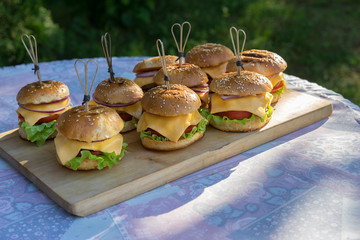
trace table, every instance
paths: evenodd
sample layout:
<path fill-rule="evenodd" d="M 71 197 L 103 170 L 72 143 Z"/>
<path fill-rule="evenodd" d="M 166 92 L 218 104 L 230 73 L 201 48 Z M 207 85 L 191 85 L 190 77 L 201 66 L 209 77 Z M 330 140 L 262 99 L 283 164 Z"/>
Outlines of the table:
<path fill-rule="evenodd" d="M 280 239 L 360 239 L 360 108 L 336 93 L 306 80 L 294 76 L 284 75 L 288 88 L 331 100 L 334 108 L 333 114 L 328 118 L 216 164 L 96 213 L 83 218 L 74 216 L 66 212 L 51 200 L 24 177 L 8 165 L 4 160 L 0 158 L 0 239 L 185 239 L 247 239 L 251 240 Z M 15 97 L 20 88 L 27 83 L 38 80 L 31 70 L 32 64 L 25 64 L 0 68 L 0 133 L 17 127 L 16 101 Z M 73 104 L 78 105 L 82 100 L 82 91 L 75 72 L 74 60 L 68 60 L 40 63 L 40 71 L 43 80 L 49 79 L 62 81 L 70 87 Z M 135 75 L 131 71 L 134 65 L 146 57 L 113 57 L 114 75 L 134 79 Z M 99 65 L 99 71 L 95 84 L 108 77 L 106 62 L 104 58 L 95 58 Z"/>

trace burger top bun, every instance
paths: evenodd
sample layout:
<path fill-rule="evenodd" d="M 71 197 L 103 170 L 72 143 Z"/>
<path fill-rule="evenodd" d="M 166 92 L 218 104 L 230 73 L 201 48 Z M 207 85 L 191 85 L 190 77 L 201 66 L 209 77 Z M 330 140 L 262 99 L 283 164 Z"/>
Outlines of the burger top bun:
<path fill-rule="evenodd" d="M 146 71 L 158 70 L 158 69 L 162 68 L 161 61 L 160 63 L 160 59 L 157 55 L 157 57 L 153 57 L 145 59 L 142 61 L 136 64 L 133 70 L 134 73 L 140 73 Z M 175 64 L 177 58 L 178 58 L 177 56 L 167 55 L 165 57 L 167 66 L 168 65 L 171 64 Z"/>
<path fill-rule="evenodd" d="M 258 94 L 271 91 L 273 87 L 269 79 L 262 75 L 254 72 L 246 71 L 241 71 L 241 74 L 238 76 L 236 72 L 225 73 L 213 79 L 210 85 L 210 90 L 220 95 L 245 96 Z"/>
<path fill-rule="evenodd" d="M 220 44 L 208 43 L 205 44 L 196 46 L 193 48 L 186 54 L 185 59 L 186 62 L 191 63 L 197 65 L 201 67 L 212 67 L 217 66 L 234 58 L 234 55 L 232 51 L 227 47 Z"/>
<path fill-rule="evenodd" d="M 181 69 L 178 64 L 168 65 L 167 68 L 168 75 L 170 80 L 169 80 L 171 84 L 179 84 L 184 85 L 190 87 L 196 86 L 204 84 L 208 82 L 208 79 L 206 74 L 199 66 L 192 64 L 187 63 L 183 63 Z M 156 74 L 153 79 L 156 84 L 160 85 L 164 84 L 164 72 L 162 68 L 156 73 Z"/>
<path fill-rule="evenodd" d="M 265 50 L 258 50 L 254 49 L 252 50 L 244 51 L 242 54 L 241 61 L 245 70 L 256 72 L 261 74 L 265 76 L 270 76 L 283 71 L 287 68 L 287 63 L 282 57 L 275 53 Z M 237 72 L 236 65 L 236 58 L 230 60 L 227 66 L 226 72 Z"/>
<path fill-rule="evenodd" d="M 61 82 L 48 80 L 49 81 L 42 81 L 41 85 L 38 81 L 28 84 L 21 88 L 17 95 L 16 99 L 18 103 L 23 105 L 30 104 L 35 104 L 48 103 L 63 99 L 69 96 L 69 89 L 65 84 Z"/>
<path fill-rule="evenodd" d="M 85 106 L 79 106 L 72 108 L 61 115 L 58 119 L 56 123 L 56 127 L 57 131 L 67 138 L 74 140 L 87 142 L 100 141 L 113 137 L 117 134 L 123 129 L 124 125 L 123 121 L 120 117 L 116 111 L 110 108 L 99 105 L 88 105 L 88 111 L 85 110 Z"/>
<path fill-rule="evenodd" d="M 197 111 L 201 104 L 200 98 L 198 96 L 194 91 L 185 86 L 177 84 L 170 84 L 170 88 L 168 91 L 166 85 L 161 85 L 153 88 L 146 92 L 141 102 L 143 108 L 146 112 L 157 115 L 164 116 L 175 116 L 187 114 Z"/>
<path fill-rule="evenodd" d="M 141 88 L 134 82 L 128 79 L 120 77 L 114 77 L 115 81 L 113 82 L 110 81 L 110 78 L 102 81 L 97 86 L 94 92 L 93 97 L 99 102 L 107 104 L 119 104 L 119 103 L 123 104 L 132 103 L 140 100 L 143 96 L 143 92 Z"/>

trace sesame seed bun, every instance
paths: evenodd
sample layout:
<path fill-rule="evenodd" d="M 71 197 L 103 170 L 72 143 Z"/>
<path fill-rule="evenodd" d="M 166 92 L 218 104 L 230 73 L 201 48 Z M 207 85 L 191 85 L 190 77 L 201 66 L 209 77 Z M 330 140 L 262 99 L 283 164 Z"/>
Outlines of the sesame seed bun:
<path fill-rule="evenodd" d="M 170 89 L 168 90 L 166 85 L 161 85 L 151 89 L 145 93 L 141 101 L 142 106 L 144 111 L 153 114 L 161 116 L 175 116 L 182 115 L 194 112 L 200 107 L 201 103 L 199 96 L 192 90 L 185 86 L 177 84 L 170 84 Z"/>
<path fill-rule="evenodd" d="M 210 43 L 206 43 L 206 44 L 196 46 L 186 53 L 185 60 L 187 63 L 191 63 L 199 66 L 202 68 L 214 67 L 226 62 L 233 58 L 234 56 L 233 52 L 230 49 L 223 45 L 219 44 Z"/>
<path fill-rule="evenodd" d="M 167 70 L 170 84 L 179 84 L 184 85 L 190 87 L 196 86 L 204 84 L 208 82 L 207 74 L 203 71 L 202 71 L 200 67 L 196 65 L 188 63 L 183 63 L 181 69 L 178 64 L 174 64 L 170 65 L 167 66 Z M 153 79 L 154 81 L 157 85 L 162 85 L 165 83 L 164 80 L 164 72 L 162 68 L 156 73 L 156 74 Z"/>
<path fill-rule="evenodd" d="M 162 67 L 159 56 L 155 57 L 153 57 L 145 59 L 142 61 L 136 64 L 133 70 L 134 73 L 141 73 L 141 72 L 157 70 L 161 68 L 163 68 Z M 174 64 L 177 58 L 178 58 L 177 56 L 167 55 L 165 57 L 166 62 L 167 66 L 169 64 Z"/>
<path fill-rule="evenodd" d="M 210 90 L 221 95 L 225 95 L 244 96 L 253 95 L 271 91 L 273 87 L 269 79 L 262 75 L 254 72 L 246 71 L 241 71 L 241 74 L 239 75 L 235 72 L 225 73 L 217 77 L 212 80 L 210 86 Z"/>
<path fill-rule="evenodd" d="M 261 50 L 251 49 L 253 50 L 243 51 L 241 61 L 245 70 L 255 72 L 263 75 L 268 77 L 283 71 L 287 68 L 287 63 L 282 57 L 275 53 L 265 50 Z M 232 58 L 228 63 L 226 70 L 228 72 L 237 72 L 236 62 L 236 58 Z"/>
<path fill-rule="evenodd" d="M 119 77 L 115 77 L 115 81 L 113 82 L 110 81 L 110 78 L 102 81 L 97 86 L 94 92 L 93 96 L 98 102 L 106 104 L 125 104 L 135 102 L 140 100 L 143 96 L 143 92 L 141 88 L 135 83 L 131 80 L 125 78 Z"/>
<path fill-rule="evenodd" d="M 69 96 L 69 89 L 64 83 L 56 81 L 49 80 L 47 81 L 42 81 L 41 85 L 38 81 L 28 84 L 21 88 L 17 95 L 16 99 L 18 103 L 23 105 L 32 104 L 50 103 L 64 98 Z"/>
<path fill-rule="evenodd" d="M 144 147 L 150 149 L 162 151 L 170 151 L 187 147 L 188 146 L 202 138 L 204 135 L 204 133 L 197 132 L 191 139 L 182 138 L 178 141 L 177 142 L 165 141 L 156 141 L 149 138 L 141 138 L 141 141 Z"/>
<path fill-rule="evenodd" d="M 123 129 L 124 125 L 123 121 L 117 113 L 116 111 L 110 108 L 99 105 L 88 105 L 88 111 L 85 110 L 85 106 L 78 106 L 70 109 L 63 113 L 58 119 L 56 123 L 56 128 L 58 132 L 62 134 L 66 138 L 79 141 L 88 142 L 101 141 L 112 137 L 119 133 Z"/>

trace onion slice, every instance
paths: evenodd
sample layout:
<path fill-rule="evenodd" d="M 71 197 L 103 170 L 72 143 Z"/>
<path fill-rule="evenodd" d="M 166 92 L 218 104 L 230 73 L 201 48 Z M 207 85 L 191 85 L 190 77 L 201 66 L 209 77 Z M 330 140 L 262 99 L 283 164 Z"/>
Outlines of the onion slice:
<path fill-rule="evenodd" d="M 208 90 L 203 90 L 191 89 L 195 92 L 200 93 L 207 93 L 210 91 Z"/>
<path fill-rule="evenodd" d="M 203 93 L 207 93 L 209 92 L 209 88 L 208 84 L 203 84 L 205 85 L 200 85 L 192 87 L 191 88 L 194 92 Z"/>
<path fill-rule="evenodd" d="M 157 71 L 152 71 L 144 72 L 136 74 L 136 77 L 139 78 L 143 78 L 152 77 L 159 71 L 155 70 Z"/>
<path fill-rule="evenodd" d="M 125 104 L 109 104 L 103 103 L 99 101 L 93 96 L 94 103 L 95 101 L 97 104 L 109 107 L 124 107 L 132 105 L 139 101 L 140 101 L 140 99 L 135 101 L 136 102 L 133 102 Z"/>
<path fill-rule="evenodd" d="M 20 107 L 29 111 L 43 113 L 54 113 L 59 112 L 64 110 L 69 106 L 71 101 L 69 100 L 67 104 L 64 107 L 52 110 L 48 110 L 44 111 L 40 110 L 36 110 L 29 108 L 28 109 L 25 105 L 19 104 Z"/>

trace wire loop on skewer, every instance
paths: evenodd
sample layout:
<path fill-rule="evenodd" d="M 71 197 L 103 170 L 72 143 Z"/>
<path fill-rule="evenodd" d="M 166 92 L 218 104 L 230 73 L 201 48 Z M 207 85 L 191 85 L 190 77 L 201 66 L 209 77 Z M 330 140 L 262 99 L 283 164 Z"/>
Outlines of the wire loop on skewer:
<path fill-rule="evenodd" d="M 232 43 L 234 50 L 234 54 L 236 58 L 237 74 L 240 75 L 241 73 L 241 69 L 245 70 L 241 62 L 241 59 L 245 44 L 246 40 L 246 35 L 245 31 L 241 29 L 237 30 L 233 25 L 230 29 L 230 35 Z M 240 52 L 239 43 L 239 32 L 241 31 L 243 33 L 244 37 L 242 47 Z M 236 39 L 236 47 L 235 44 L 233 36 L 233 30 L 235 31 Z"/>
<path fill-rule="evenodd" d="M 164 74 L 164 80 L 168 90 L 170 89 L 169 82 L 169 78 L 167 70 L 165 54 L 163 43 L 160 39 L 157 39 L 156 42 L 157 49 Z M 160 52 L 159 45 L 161 46 L 161 50 Z"/>
<path fill-rule="evenodd" d="M 110 80 L 111 82 L 115 82 L 114 73 L 112 66 L 112 59 L 111 42 L 111 37 L 110 33 L 107 32 L 101 37 L 101 41 L 103 50 L 108 66 L 108 71 L 110 75 Z M 108 46 L 107 38 L 107 36 L 109 40 L 109 44 Z M 110 48 L 110 52 L 109 50 Z"/>
<path fill-rule="evenodd" d="M 84 95 L 82 105 L 85 105 L 85 110 L 88 111 L 88 103 L 90 100 L 90 94 L 92 90 L 96 78 L 98 71 L 98 67 L 99 69 L 98 63 L 94 60 L 89 60 L 86 62 L 82 59 L 77 59 L 74 64 L 76 72 L 82 88 Z M 93 79 L 91 85 L 90 89 L 88 89 L 88 76 L 87 72 L 88 68 L 88 64 L 93 61 L 96 65 L 97 66 L 95 74 Z M 77 66 L 77 62 L 80 61 L 84 64 L 85 80 L 85 87 L 84 84 L 83 84 L 78 71 Z"/>
<path fill-rule="evenodd" d="M 191 24 L 188 22 L 186 21 L 181 24 L 181 25 L 178 23 L 173 24 L 171 28 L 171 32 L 177 47 L 178 51 L 178 57 L 176 61 L 179 60 L 179 67 L 182 67 L 182 57 L 184 56 L 184 52 L 186 44 L 188 40 L 189 35 L 191 31 Z M 177 26 L 178 26 L 180 30 L 180 41 L 179 44 L 174 33 L 174 27 Z M 184 44 L 183 43 L 183 31 L 184 25 L 189 25 L 188 32 L 185 39 Z"/>
<path fill-rule="evenodd" d="M 37 46 L 37 42 L 35 37 L 32 35 L 28 36 L 27 34 L 22 34 L 21 36 L 21 40 L 26 50 L 32 61 L 34 65 L 34 68 L 31 69 L 34 70 L 34 74 L 37 74 L 38 79 L 40 84 L 42 84 L 42 82 L 40 74 L 40 70 L 38 62 Z M 29 49 L 24 40 L 24 38 L 25 36 L 28 40 L 30 49 Z M 34 41 L 34 45 L 32 44 L 32 40 Z"/>

